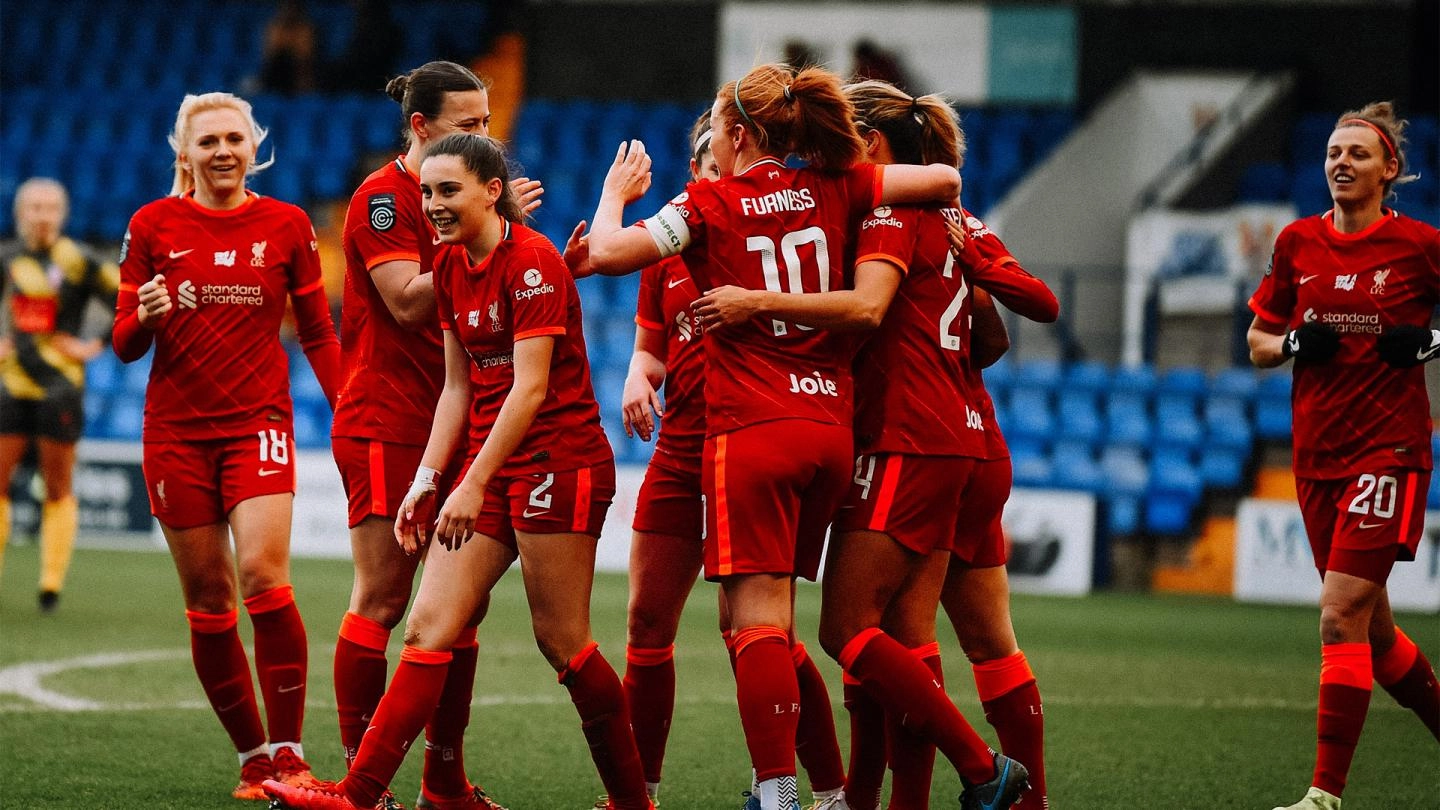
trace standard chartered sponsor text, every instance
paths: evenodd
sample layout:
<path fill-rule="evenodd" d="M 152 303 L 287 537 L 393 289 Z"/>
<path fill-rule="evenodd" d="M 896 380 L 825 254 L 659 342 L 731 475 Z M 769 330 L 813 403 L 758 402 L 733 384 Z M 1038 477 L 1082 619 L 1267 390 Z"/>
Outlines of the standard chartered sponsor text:
<path fill-rule="evenodd" d="M 1382 330 L 1379 313 L 1331 312 L 1320 315 L 1320 321 L 1332 327 L 1338 332 L 1351 332 L 1379 334 Z"/>
<path fill-rule="evenodd" d="M 226 285 L 208 284 L 201 287 L 200 302 L 204 304 L 227 304 L 251 306 L 260 306 L 264 304 L 263 288 L 259 285 Z"/>

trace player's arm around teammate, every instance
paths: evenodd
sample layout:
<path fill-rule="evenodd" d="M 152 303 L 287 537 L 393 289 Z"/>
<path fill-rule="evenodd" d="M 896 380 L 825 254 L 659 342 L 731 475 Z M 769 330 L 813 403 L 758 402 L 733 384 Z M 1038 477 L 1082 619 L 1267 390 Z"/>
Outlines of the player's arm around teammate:
<path fill-rule="evenodd" d="M 1375 681 L 1418 716 L 1440 740 L 1440 689 L 1429 661 L 1395 624 L 1385 585 L 1395 563 L 1413 560 L 1420 539 L 1431 468 L 1429 403 L 1421 365 L 1440 353 L 1430 320 L 1440 296 L 1440 232 L 1384 206 L 1393 186 L 1405 182 L 1404 121 L 1397 118 L 1389 102 L 1342 114 L 1328 141 L 1324 169 L 1333 202 L 1330 211 L 1292 223 L 1278 236 L 1270 266 L 1250 304 L 1255 316 L 1248 333 L 1252 363 L 1271 368 L 1293 358 L 1294 466 L 1302 516 L 1321 579 L 1321 655 L 1317 752 L 1310 790 L 1288 810 L 1338 809 Z"/>
<path fill-rule="evenodd" d="M 177 159 L 173 195 L 143 207 L 132 219 L 121 254 L 122 282 L 114 330 L 114 351 L 129 363 L 154 346 L 155 355 L 146 397 L 144 469 L 152 511 L 160 522 L 181 580 L 197 673 L 212 705 L 240 755 L 243 773 L 236 797 L 263 800 L 259 782 L 272 776 L 297 784 L 313 783 L 300 743 L 308 662 L 305 632 L 290 588 L 289 537 L 295 479 L 286 357 L 278 336 L 287 296 L 294 306 L 302 345 L 328 399 L 334 403 L 339 356 L 310 223 L 302 210 L 246 190 L 263 134 L 244 100 L 222 92 L 185 97 L 171 139 Z M 261 726 L 246 655 L 236 631 L 237 605 L 242 599 L 254 625 L 256 666 L 265 703 L 266 723 Z"/>
<path fill-rule="evenodd" d="M 437 473 L 466 433 L 468 464 L 440 507 L 419 590 L 407 622 L 402 659 L 344 780 L 317 790 L 296 790 L 272 781 L 266 787 L 283 806 L 299 808 L 371 807 L 382 796 L 412 741 L 434 711 L 453 657 L 450 651 L 474 612 L 519 552 L 538 646 L 570 691 L 613 805 L 622 810 L 645 810 L 650 807 L 627 719 L 621 685 L 589 636 L 589 600 L 596 540 L 614 489 L 613 461 L 590 389 L 574 283 L 554 247 L 524 225 L 500 146 L 488 138 L 456 133 L 430 145 L 420 171 L 426 214 L 447 247 L 437 259 L 434 284 L 446 345 L 446 380 L 422 464 L 395 520 L 395 538 L 406 552 L 417 553 L 429 536 Z"/>
<path fill-rule="evenodd" d="M 355 566 L 354 584 L 335 650 L 334 678 L 342 744 L 352 757 L 385 688 L 387 673 L 386 647 L 407 606 L 419 557 L 404 555 L 392 536 L 396 514 L 422 455 L 445 376 L 444 344 L 435 306 L 432 265 L 439 242 L 422 209 L 418 172 L 427 145 L 453 132 L 487 134 L 491 116 L 487 83 L 467 68 L 449 61 L 432 61 L 391 80 L 385 91 L 401 106 L 407 149 L 368 176 L 351 198 L 343 234 L 347 278 L 341 328 L 344 383 L 332 431 L 332 447 L 348 499 L 351 548 Z M 446 802 L 470 802 L 464 806 L 499 807 L 466 776 L 463 749 L 479 646 L 472 629 L 458 638 L 445 692 L 426 731 L 425 766 L 421 789 L 421 805 L 451 806 Z M 525 206 L 538 206 L 538 183 L 520 177 L 511 185 Z M 459 459 L 439 464 L 448 487 Z M 478 625 L 489 603 L 483 599 L 472 620 Z"/>

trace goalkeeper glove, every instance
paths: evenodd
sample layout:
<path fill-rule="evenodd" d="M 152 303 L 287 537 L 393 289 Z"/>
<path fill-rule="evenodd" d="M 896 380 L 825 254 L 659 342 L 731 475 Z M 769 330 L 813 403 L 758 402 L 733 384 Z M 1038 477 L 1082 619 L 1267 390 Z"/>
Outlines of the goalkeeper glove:
<path fill-rule="evenodd" d="M 1282 352 L 1285 357 L 1316 363 L 1325 363 L 1332 359 L 1340 348 L 1340 337 L 1331 327 L 1315 322 L 1308 322 L 1284 335 L 1282 346 Z"/>
<path fill-rule="evenodd" d="M 1384 331 L 1376 341 L 1376 350 L 1382 360 L 1392 367 L 1407 368 L 1422 364 L 1440 356 L 1440 331 L 1412 325 L 1399 325 Z"/>

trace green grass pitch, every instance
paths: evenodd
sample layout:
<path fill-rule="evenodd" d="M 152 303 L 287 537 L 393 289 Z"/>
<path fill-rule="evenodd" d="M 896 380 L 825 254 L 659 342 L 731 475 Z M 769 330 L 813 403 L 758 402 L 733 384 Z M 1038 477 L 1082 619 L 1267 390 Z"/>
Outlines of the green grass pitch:
<path fill-rule="evenodd" d="M 1100 595 L 1085 599 L 1015 597 L 1015 624 L 1045 697 L 1050 794 L 1056 810 L 1161 808 L 1262 810 L 1297 800 L 1308 784 L 1314 749 L 1318 609 L 1243 606 L 1221 599 Z M 174 569 L 165 554 L 80 550 L 57 615 L 39 616 L 34 605 L 35 549 L 24 546 L 10 549 L 0 590 L 0 808 L 243 808 L 227 796 L 239 771 L 223 732 L 208 709 L 188 659 L 188 638 Z M 481 656 L 466 754 L 471 775 L 512 810 L 582 810 L 601 790 L 566 692 L 534 649 L 520 579 L 514 572 L 500 584 L 481 636 Z M 692 596 L 677 648 L 679 691 L 661 798 L 666 810 L 738 808 L 750 772 L 734 704 L 733 681 L 715 627 L 714 586 L 701 584 Z M 1377 689 L 1345 797 L 1346 810 L 1440 808 L 1440 749 L 1419 722 Z M 344 561 L 296 560 L 293 574 L 312 649 L 306 753 L 321 777 L 339 778 L 341 765 L 331 680 L 331 649 L 350 586 L 350 568 Z M 599 575 L 593 597 L 595 634 L 608 660 L 622 670 L 626 583 L 623 575 Z M 837 668 L 814 644 L 820 589 L 805 585 L 799 599 L 799 626 L 830 683 L 843 747 L 848 737 Z M 992 743 L 957 645 L 942 636 L 951 695 Z M 1400 621 L 1433 660 L 1440 657 L 1440 622 L 1432 615 L 1405 615 Z M 417 751 L 396 778 L 395 791 L 408 805 L 417 793 L 420 755 Z M 940 764 L 931 806 L 954 807 L 959 782 Z"/>

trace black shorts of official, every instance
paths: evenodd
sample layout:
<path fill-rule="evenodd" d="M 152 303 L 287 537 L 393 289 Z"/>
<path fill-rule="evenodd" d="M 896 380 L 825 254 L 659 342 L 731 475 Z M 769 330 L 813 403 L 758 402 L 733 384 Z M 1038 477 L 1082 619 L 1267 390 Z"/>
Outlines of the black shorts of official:
<path fill-rule="evenodd" d="M 14 397 L 0 387 L 0 435 L 20 435 L 35 438 L 45 438 L 64 443 L 77 443 L 84 429 L 83 395 L 76 391 L 69 391 L 62 393 L 50 393 L 45 399 L 23 399 Z"/>

